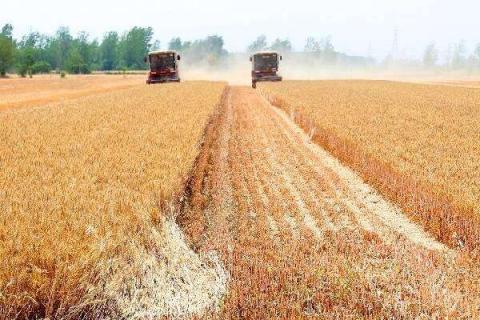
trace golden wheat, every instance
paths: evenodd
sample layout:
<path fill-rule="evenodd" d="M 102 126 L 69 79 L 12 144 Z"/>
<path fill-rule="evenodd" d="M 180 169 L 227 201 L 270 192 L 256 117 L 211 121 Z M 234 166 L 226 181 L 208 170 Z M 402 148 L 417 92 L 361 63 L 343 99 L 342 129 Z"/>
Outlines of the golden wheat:
<path fill-rule="evenodd" d="M 479 222 L 480 208 L 480 172 L 478 164 L 480 160 L 479 128 L 480 118 L 480 90 L 449 86 L 412 84 L 381 81 L 294 81 L 280 84 L 269 84 L 261 87 L 265 94 L 276 105 L 295 115 L 297 122 L 312 134 L 313 138 L 342 160 L 355 168 L 367 179 L 404 207 L 417 221 L 421 222 L 440 239 L 453 246 L 466 246 L 475 251 L 480 244 Z"/>
<path fill-rule="evenodd" d="M 225 85 L 221 83 L 196 82 L 178 85 L 144 86 L 79 99 L 63 104 L 58 104 L 32 109 L 8 110 L 0 113 L 0 256 L 0 314 L 6 317 L 21 316 L 37 316 L 78 317 L 86 312 L 111 313 L 115 310 L 116 297 L 105 293 L 119 291 L 125 294 L 131 294 L 129 283 L 141 283 L 144 276 L 155 271 L 138 270 L 136 259 L 146 259 L 152 256 L 162 259 L 162 234 L 157 231 L 165 211 L 175 195 L 180 194 L 198 151 L 199 143 L 209 116 L 219 102 Z"/>
<path fill-rule="evenodd" d="M 127 75 L 123 76 L 115 75 L 68 75 L 63 79 L 58 75 L 42 75 L 29 79 L 14 78 L 8 79 L 0 79 L 0 111 L 12 108 L 36 106 L 51 102 L 62 101 L 66 99 L 77 98 L 91 94 L 95 94 L 134 86 L 144 82 L 145 75 Z"/>
<path fill-rule="evenodd" d="M 211 131 L 207 133 L 194 178 L 192 211 L 184 214 L 182 225 L 199 251 L 215 249 L 223 258 L 231 276 L 221 312 L 212 315 L 212 319 L 355 319 L 478 318 L 479 287 L 478 282 L 479 268 L 464 255 L 452 255 L 435 246 L 418 245 L 408 233 L 400 211 L 386 220 L 379 218 L 390 207 L 379 204 L 384 200 L 371 198 L 372 190 L 366 191 L 351 175 L 348 179 L 340 172 L 344 170 L 329 156 L 310 143 L 305 135 L 299 135 L 297 129 L 282 112 L 273 108 L 248 88 L 232 87 Z M 380 205 L 374 214 L 371 205 Z M 401 224 L 387 226 L 393 220 Z M 363 188 L 366 193 L 353 195 Z M 372 227 L 366 230 L 365 221 Z"/>

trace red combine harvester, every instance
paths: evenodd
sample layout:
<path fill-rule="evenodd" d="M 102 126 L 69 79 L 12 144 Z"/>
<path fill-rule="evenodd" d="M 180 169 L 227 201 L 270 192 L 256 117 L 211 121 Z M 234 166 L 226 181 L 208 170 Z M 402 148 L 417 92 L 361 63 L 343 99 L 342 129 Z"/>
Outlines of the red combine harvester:
<path fill-rule="evenodd" d="M 150 66 L 150 71 L 146 83 L 149 84 L 171 82 L 180 82 L 179 72 L 178 65 L 177 61 L 180 60 L 180 56 L 174 51 L 151 51 L 145 59 L 145 62 L 148 62 Z"/>
<path fill-rule="evenodd" d="M 254 54 L 249 58 L 252 63 L 252 69 L 251 73 L 252 79 L 252 88 L 256 88 L 256 83 L 260 81 L 282 81 L 282 77 L 277 74 L 279 67 L 279 62 L 283 57 L 276 52 L 269 51 L 271 52 L 259 52 Z"/>

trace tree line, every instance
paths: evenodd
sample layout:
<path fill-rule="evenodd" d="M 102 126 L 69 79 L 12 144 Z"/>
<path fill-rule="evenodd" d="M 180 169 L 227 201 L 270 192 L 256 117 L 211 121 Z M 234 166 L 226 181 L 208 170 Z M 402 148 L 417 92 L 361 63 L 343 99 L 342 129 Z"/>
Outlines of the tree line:
<path fill-rule="evenodd" d="M 149 67 L 144 61 L 145 56 L 150 50 L 160 49 L 160 42 L 153 39 L 153 29 L 149 27 L 134 27 L 121 34 L 115 31 L 106 32 L 101 40 L 91 39 L 86 32 L 81 32 L 76 35 L 72 35 L 68 27 L 61 27 L 52 35 L 47 35 L 36 32 L 31 32 L 18 39 L 13 39 L 13 25 L 7 24 L 1 29 L 0 38 L 0 75 L 4 77 L 7 72 L 15 72 L 22 76 L 32 75 L 40 73 L 48 73 L 53 71 L 77 74 L 87 74 L 93 71 L 134 70 L 143 70 Z M 189 64 L 205 63 L 210 66 L 218 66 L 225 62 L 229 54 L 224 47 L 224 41 L 222 37 L 217 35 L 212 35 L 205 38 L 192 41 L 184 41 L 178 37 L 172 38 L 167 45 L 168 49 L 177 51 L 184 56 L 184 63 Z M 312 58 L 322 62 L 330 64 L 340 61 L 351 61 L 362 64 L 373 62 L 363 57 L 351 57 L 336 51 L 330 37 L 316 39 L 311 37 L 307 39 L 304 51 Z M 288 39 L 276 39 L 269 44 L 265 35 L 261 35 L 245 48 L 248 53 L 265 50 L 274 50 L 288 55 L 294 48 Z"/>
<path fill-rule="evenodd" d="M 150 50 L 160 49 L 160 42 L 153 38 L 153 29 L 149 27 L 134 27 L 121 34 L 115 31 L 106 32 L 101 40 L 93 39 L 84 31 L 72 36 L 68 27 L 61 27 L 51 36 L 32 31 L 19 39 L 13 39 L 13 25 L 7 24 L 2 27 L 0 34 L 0 76 L 5 76 L 7 72 L 15 72 L 23 76 L 54 71 L 78 74 L 86 74 L 93 71 L 132 70 L 145 70 L 148 66 L 143 59 Z M 471 55 L 467 53 L 465 42 L 461 42 L 450 46 L 441 62 L 439 51 L 434 43 L 428 45 L 425 50 L 422 61 L 398 61 L 390 54 L 384 61 L 384 65 L 414 65 L 429 68 L 480 70 L 480 43 Z M 212 35 L 205 38 L 192 41 L 184 41 L 178 37 L 171 39 L 167 45 L 169 49 L 177 51 L 183 55 L 187 64 L 205 63 L 211 66 L 221 65 L 229 54 L 225 49 L 223 37 L 216 35 Z M 308 37 L 302 52 L 302 59 L 328 65 L 376 65 L 374 58 L 347 55 L 336 50 L 330 37 L 317 38 Z M 278 38 L 269 43 L 265 35 L 260 35 L 245 48 L 248 53 L 266 50 L 273 50 L 287 55 L 294 50 L 290 40 Z"/>
<path fill-rule="evenodd" d="M 61 72 L 65 71 L 74 74 L 86 74 L 98 70 L 104 71 L 119 70 L 143 70 L 149 66 L 144 62 L 144 58 L 149 51 L 160 48 L 160 42 L 153 39 L 153 29 L 149 27 L 134 27 L 122 34 L 115 31 L 107 32 L 101 41 L 91 39 L 86 32 L 81 32 L 74 36 L 67 27 L 61 27 L 51 36 L 35 32 L 28 33 L 19 39 L 13 39 L 13 25 L 7 24 L 1 29 L 0 38 L 0 75 L 5 76 L 7 72 L 16 72 L 22 76 L 55 71 Z M 200 40 L 182 42 L 181 38 L 174 38 L 169 44 L 170 49 L 182 51 L 196 61 L 204 60 L 214 64 L 227 54 L 222 37 L 216 35 Z"/>
<path fill-rule="evenodd" d="M 441 66 L 455 70 L 462 69 L 470 70 L 475 69 L 480 69 L 480 42 L 475 48 L 471 54 L 467 52 L 465 41 L 461 41 L 455 44 L 451 44 L 444 53 L 443 61 L 440 61 L 440 52 L 435 43 L 430 43 L 426 48 L 423 55 L 423 65 L 428 68 L 433 68 Z"/>

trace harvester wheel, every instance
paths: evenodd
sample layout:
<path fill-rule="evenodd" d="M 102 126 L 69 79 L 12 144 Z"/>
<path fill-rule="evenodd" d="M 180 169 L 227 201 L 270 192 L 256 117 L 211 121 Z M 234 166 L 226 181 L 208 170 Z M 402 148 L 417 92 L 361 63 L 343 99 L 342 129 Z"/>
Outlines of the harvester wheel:
<path fill-rule="evenodd" d="M 256 86 L 256 81 L 252 81 L 252 88 L 254 88 L 255 90 Z"/>

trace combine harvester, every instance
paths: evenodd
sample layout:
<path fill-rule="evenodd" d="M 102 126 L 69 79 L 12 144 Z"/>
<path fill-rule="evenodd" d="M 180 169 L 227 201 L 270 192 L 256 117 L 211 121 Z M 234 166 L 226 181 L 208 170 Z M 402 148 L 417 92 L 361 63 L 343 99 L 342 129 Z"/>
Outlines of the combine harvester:
<path fill-rule="evenodd" d="M 148 79 L 146 81 L 147 84 L 163 83 L 168 82 L 180 82 L 178 63 L 176 62 L 180 60 L 180 56 L 174 51 L 153 51 L 147 54 L 149 55 L 143 59 L 150 64 L 150 71 L 148 75 Z"/>
<path fill-rule="evenodd" d="M 252 69 L 251 73 L 252 79 L 252 88 L 256 88 L 256 83 L 260 81 L 282 81 L 282 77 L 277 74 L 279 67 L 279 62 L 283 57 L 276 52 L 271 51 L 267 52 L 258 52 L 254 54 L 249 58 L 252 63 Z"/>

